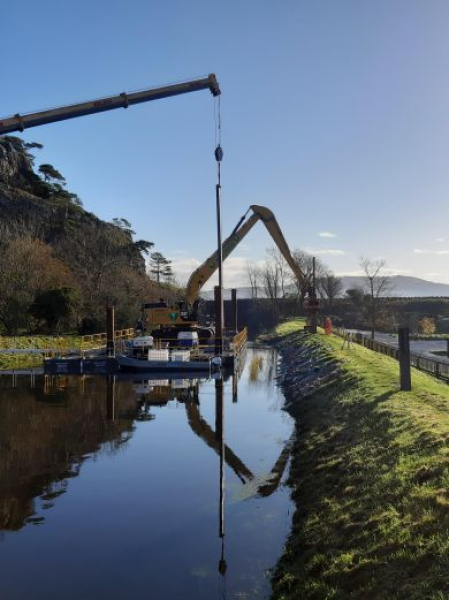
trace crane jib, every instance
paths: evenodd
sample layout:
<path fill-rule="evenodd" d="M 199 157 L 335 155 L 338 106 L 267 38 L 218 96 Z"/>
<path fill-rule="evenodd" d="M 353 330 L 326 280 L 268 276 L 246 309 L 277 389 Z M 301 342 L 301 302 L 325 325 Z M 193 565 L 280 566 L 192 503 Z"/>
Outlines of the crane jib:
<path fill-rule="evenodd" d="M 132 105 L 154 100 L 165 98 L 208 88 L 215 97 L 221 92 L 214 74 L 208 77 L 198 80 L 151 89 L 138 92 L 124 93 L 114 96 L 97 99 L 90 101 L 38 112 L 21 115 L 19 114 L 0 120 L 0 134 L 5 134 L 15 131 L 22 131 L 28 128 L 78 117 L 120 108 L 127 108 Z"/>

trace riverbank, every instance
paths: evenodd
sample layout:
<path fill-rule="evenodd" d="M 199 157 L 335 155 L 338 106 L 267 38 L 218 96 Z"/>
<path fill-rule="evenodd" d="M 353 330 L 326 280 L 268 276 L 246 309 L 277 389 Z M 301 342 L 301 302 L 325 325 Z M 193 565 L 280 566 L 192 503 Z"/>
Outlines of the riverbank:
<path fill-rule="evenodd" d="M 54 352 L 65 352 L 70 349 L 87 349 L 95 346 L 94 342 L 90 344 L 85 342 L 83 336 L 76 335 L 46 336 L 25 335 L 21 336 L 0 336 L 0 370 L 22 369 L 42 366 L 44 353 L 42 352 L 36 352 L 50 349 Z M 25 350 L 31 350 L 28 355 Z"/>
<path fill-rule="evenodd" d="M 290 478 L 296 510 L 291 534 L 273 579 L 273 599 L 280 600 L 299 598 L 306 600 L 446 600 L 449 596 L 449 386 L 413 370 L 413 391 L 406 393 L 398 390 L 398 362 L 358 346 L 342 349 L 342 339 L 335 336 L 309 336 L 302 332 L 303 322 L 297 320 L 279 327 L 276 333 L 276 343 L 283 357 L 280 375 L 289 411 L 297 421 L 297 436 L 293 451 Z"/>

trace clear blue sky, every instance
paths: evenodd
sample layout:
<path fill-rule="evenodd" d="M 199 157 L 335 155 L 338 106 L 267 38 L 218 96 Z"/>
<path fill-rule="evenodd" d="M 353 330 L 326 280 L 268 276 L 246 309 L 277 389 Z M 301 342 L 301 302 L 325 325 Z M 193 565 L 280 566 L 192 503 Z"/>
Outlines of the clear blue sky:
<path fill-rule="evenodd" d="M 449 283 L 449 83 L 449 3 L 445 0 L 354 0 L 212 1 L 79 0 L 75 2 L 16 0 L 2 6 L 2 86 L 0 116 L 216 73 L 222 89 L 223 151 L 223 233 L 229 233 L 251 202 L 266 205 L 274 212 L 291 247 L 312 250 L 338 273 L 357 271 L 360 256 L 384 257 L 393 271 Z M 69 188 L 82 198 L 85 208 L 106 220 L 122 216 L 132 222 L 138 238 L 149 239 L 179 267 L 180 278 L 214 249 L 216 242 L 214 192 L 216 169 L 214 159 L 214 100 L 206 91 L 29 130 L 22 135 L 26 141 L 40 141 L 46 148 L 37 154 L 37 163 L 50 162 L 66 176 Z M 234 284 L 245 260 L 260 260 L 271 241 L 261 225 L 236 251 L 225 275 L 225 285 Z M 336 237 L 320 236 L 324 231 Z"/>

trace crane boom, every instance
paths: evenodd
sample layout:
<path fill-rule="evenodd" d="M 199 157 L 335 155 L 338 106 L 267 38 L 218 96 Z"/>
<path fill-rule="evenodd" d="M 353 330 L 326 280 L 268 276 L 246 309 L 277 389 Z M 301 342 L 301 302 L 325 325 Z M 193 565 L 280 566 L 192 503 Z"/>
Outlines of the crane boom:
<path fill-rule="evenodd" d="M 251 205 L 249 210 L 240 220 L 229 237 L 223 243 L 222 252 L 224 261 L 260 219 L 265 226 L 288 264 L 299 281 L 308 283 L 308 279 L 296 263 L 292 256 L 288 245 L 276 219 L 272 211 L 263 206 L 255 205 Z M 188 282 L 186 290 L 186 301 L 190 306 L 196 301 L 203 286 L 218 268 L 218 251 L 215 251 L 208 259 L 193 272 Z M 250 209 L 253 213 L 245 222 L 245 219 Z"/>
<path fill-rule="evenodd" d="M 214 74 L 210 74 L 208 77 L 136 92 L 119 94 L 90 101 L 22 115 L 20 114 L 0 119 L 0 134 L 5 134 L 26 129 L 32 127 L 111 110 L 118 108 L 127 108 L 132 105 L 205 89 L 209 89 L 214 97 L 221 94 L 218 82 Z"/>

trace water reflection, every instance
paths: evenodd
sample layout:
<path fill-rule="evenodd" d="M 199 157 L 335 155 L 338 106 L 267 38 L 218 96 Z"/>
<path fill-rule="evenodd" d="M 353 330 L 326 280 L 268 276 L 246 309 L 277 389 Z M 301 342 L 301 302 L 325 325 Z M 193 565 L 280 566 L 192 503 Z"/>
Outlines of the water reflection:
<path fill-rule="evenodd" d="M 17 387 L 2 389 L 0 407 L 0 530 L 18 530 L 28 523 L 43 523 L 44 517 L 33 519 L 37 507 L 34 498 L 40 496 L 43 510 L 52 507 L 55 499 L 67 490 L 69 479 L 78 476 L 85 458 L 98 452 L 103 445 L 112 453 L 128 440 L 133 429 L 133 420 L 136 415 L 136 406 L 126 389 L 122 389 L 118 394 L 114 392 L 114 383 L 89 379 L 58 376 L 48 377 L 36 377 L 36 387 L 28 387 L 25 380 L 19 381 Z M 114 419 L 114 395 L 121 419 Z M 84 402 L 78 401 L 81 395 Z"/>
<path fill-rule="evenodd" d="M 25 380 L 14 388 L 0 378 L 0 530 L 13 531 L 48 521 L 46 510 L 55 507 L 57 530 L 47 524 L 49 535 L 40 539 L 48 554 L 58 560 L 67 536 L 75 540 L 82 522 L 78 516 L 73 525 L 63 516 L 81 510 L 90 523 L 86 535 L 93 548 L 85 549 L 95 565 L 94 555 L 108 548 L 114 559 L 127 549 L 128 555 L 122 558 L 122 572 L 109 573 L 108 594 L 111 599 L 129 595 L 129 578 L 135 582 L 134 597 L 143 597 L 149 580 L 161 597 L 176 597 L 181 590 L 185 598 L 210 598 L 211 588 L 208 561 L 213 555 L 213 571 L 220 581 L 222 597 L 226 597 L 226 588 L 270 590 L 263 578 L 263 566 L 257 563 L 259 554 L 271 556 L 273 540 L 283 535 L 279 523 L 270 534 L 270 509 L 254 511 L 254 503 L 276 495 L 288 460 L 291 426 L 276 425 L 272 432 L 271 417 L 265 417 L 266 406 L 280 401 L 274 386 L 276 355 L 265 352 L 262 357 L 250 352 L 248 367 L 235 374 L 210 382 L 197 379 L 130 376 L 91 377 L 37 376 L 34 389 Z M 44 590 L 51 576 L 46 565 L 35 576 L 35 598 L 53 598 Z M 90 568 L 90 597 L 100 597 L 105 578 Z M 11 573 L 11 591 L 15 584 L 13 555 L 9 551 L 0 561 Z M 28 536 L 16 542 L 25 559 L 33 544 L 27 545 Z M 160 574 L 176 565 L 176 578 L 169 581 Z M 177 545 L 192 547 L 181 559 L 176 553 Z M 216 527 L 209 528 L 208 505 L 212 507 Z M 75 585 L 73 592 L 67 592 L 67 599 L 80 597 L 80 589 Z M 57 499 L 64 494 L 65 501 L 59 512 Z M 215 498 L 208 489 L 209 481 L 214 481 Z M 283 496 L 279 496 L 265 507 L 276 506 Z M 32 590 L 24 582 L 20 588 L 23 594 Z M 61 568 L 61 577 L 76 566 Z M 96 532 L 96 520 L 106 523 Z M 83 477 L 79 477 L 86 462 L 89 466 Z M 115 495 L 121 510 L 113 509 Z M 95 484 L 100 477 L 104 491 Z M 255 535 L 259 541 L 246 546 Z M 239 496 L 236 486 L 247 491 Z M 15 546 L 8 538 L 7 550 Z M 143 556 L 147 559 L 137 571 Z M 80 483 L 70 485 L 74 477 Z M 225 511 L 229 517 L 225 529 Z M 274 564 L 275 555 L 266 566 Z"/>

